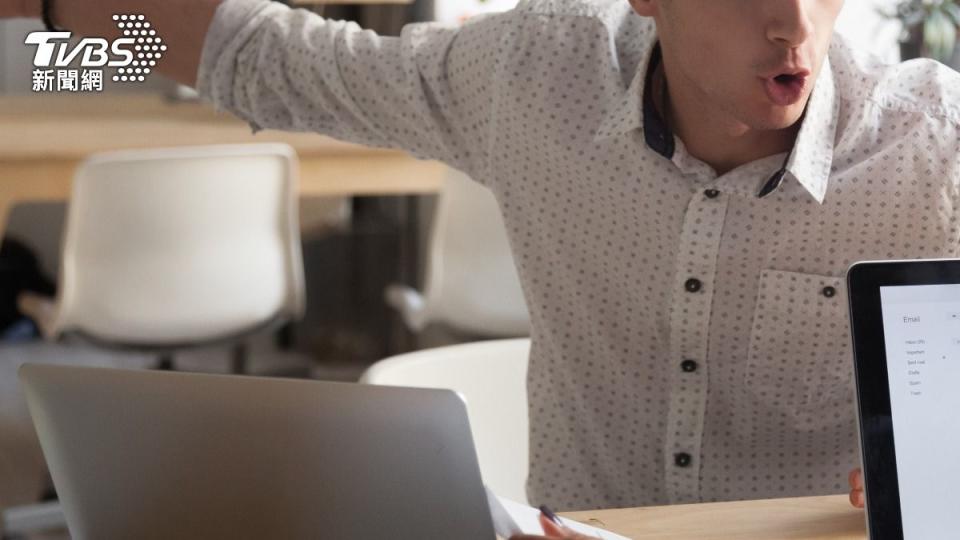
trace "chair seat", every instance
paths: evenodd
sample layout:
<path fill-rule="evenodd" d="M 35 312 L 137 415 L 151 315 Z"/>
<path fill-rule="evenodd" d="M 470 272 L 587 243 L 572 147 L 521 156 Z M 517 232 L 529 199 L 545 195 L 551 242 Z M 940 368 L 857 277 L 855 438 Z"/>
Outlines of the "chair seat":
<path fill-rule="evenodd" d="M 443 388 L 457 391 L 466 400 L 469 418 L 484 482 L 499 495 L 518 502 L 527 502 L 525 484 L 528 471 L 528 425 L 526 377 L 530 340 L 526 338 L 495 340 L 449 346 L 407 353 L 382 360 L 369 368 L 360 379 L 363 383 L 428 388 Z"/>

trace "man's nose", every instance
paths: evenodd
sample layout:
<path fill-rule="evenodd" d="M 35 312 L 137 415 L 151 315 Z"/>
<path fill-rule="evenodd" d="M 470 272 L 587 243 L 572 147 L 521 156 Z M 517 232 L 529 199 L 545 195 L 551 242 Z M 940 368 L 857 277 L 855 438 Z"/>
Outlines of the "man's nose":
<path fill-rule="evenodd" d="M 813 24 L 810 18 L 811 10 L 810 5 L 819 0 L 767 0 L 763 3 L 768 11 L 767 38 L 776 43 L 789 47 L 797 47 L 806 41 L 813 32 Z"/>

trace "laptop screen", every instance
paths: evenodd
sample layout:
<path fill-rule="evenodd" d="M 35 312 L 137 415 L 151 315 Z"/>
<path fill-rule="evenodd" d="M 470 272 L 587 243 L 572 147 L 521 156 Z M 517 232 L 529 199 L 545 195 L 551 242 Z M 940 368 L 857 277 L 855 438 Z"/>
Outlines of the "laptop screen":
<path fill-rule="evenodd" d="M 908 540 L 931 540 L 956 538 L 956 487 L 960 485 L 960 430 L 956 427 L 960 418 L 960 292 L 960 284 L 934 285 L 881 286 L 880 294 L 894 443 L 904 538 Z"/>

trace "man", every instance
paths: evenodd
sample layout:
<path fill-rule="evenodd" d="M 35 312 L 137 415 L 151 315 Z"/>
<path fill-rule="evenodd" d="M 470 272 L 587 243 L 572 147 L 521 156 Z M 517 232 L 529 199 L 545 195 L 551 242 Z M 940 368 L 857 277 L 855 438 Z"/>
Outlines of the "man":
<path fill-rule="evenodd" d="M 842 492 L 857 459 L 844 271 L 854 260 L 956 256 L 960 170 L 960 75 L 929 60 L 886 67 L 850 49 L 832 30 L 843 0 L 525 0 L 512 12 L 475 18 L 461 27 L 413 24 L 396 39 L 260 0 L 58 0 L 53 21 L 82 34 L 110 35 L 111 13 L 145 13 L 171 46 L 158 68 L 259 129 L 313 131 L 368 145 L 395 147 L 460 168 L 491 189 L 501 204 L 534 326 L 529 372 L 531 473 L 527 487 L 532 501 L 564 509 L 615 507 Z M 862 504 L 859 478 L 853 474 L 851 500 Z M 28 0 L 22 9 L 36 16 L 39 0 Z"/>

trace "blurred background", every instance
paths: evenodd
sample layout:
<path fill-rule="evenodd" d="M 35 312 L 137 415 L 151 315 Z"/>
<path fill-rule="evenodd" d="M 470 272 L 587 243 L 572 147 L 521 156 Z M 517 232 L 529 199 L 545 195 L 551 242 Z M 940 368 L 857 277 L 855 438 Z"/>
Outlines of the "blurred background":
<path fill-rule="evenodd" d="M 370 197 L 306 198 L 301 201 L 305 263 L 308 273 L 322 272 L 327 285 L 348 285 L 347 281 L 365 290 L 377 290 L 399 280 L 413 286 L 422 285 L 426 246 L 436 197 L 430 194 L 413 197 Z M 417 346 L 396 327 L 389 339 L 391 311 L 385 306 L 364 305 L 364 313 L 353 312 L 354 301 L 343 305 L 343 298 L 323 298 L 324 313 L 314 313 L 309 302 L 307 318 L 296 330 L 287 332 L 288 341 L 295 341 L 295 349 L 324 360 L 324 364 L 372 361 L 391 352 Z M 856 46 L 867 49 L 889 62 L 897 62 L 902 56 L 931 55 L 914 44 L 925 24 L 905 14 L 915 3 L 921 12 L 928 1 L 902 2 L 895 0 L 847 0 L 836 29 Z M 434 20 L 454 24 L 480 13 L 510 9 L 516 3 L 511 0 L 418 0 L 410 4 L 387 4 L 304 5 L 328 17 L 355 20 L 384 34 L 396 34 L 405 22 Z M 53 282 L 57 274 L 64 204 L 53 202 L 11 209 L 6 237 L 22 243 L 33 252 L 45 277 Z M 41 28 L 37 20 L 0 21 L 0 96 L 31 95 L 32 48 L 22 45 L 24 34 Z M 139 93 L 190 98 L 190 93 L 156 73 L 138 86 L 105 81 L 104 95 Z M 366 256 L 382 262 L 382 275 L 359 275 L 344 268 L 324 267 L 324 260 L 343 258 L 338 250 L 347 250 L 358 264 Z M 338 320 L 329 320 L 331 303 L 337 305 Z M 914 26 L 905 31 L 903 21 L 909 19 Z M 380 295 L 359 301 L 376 303 Z M 418 260 L 408 260 L 407 255 L 420 256 Z M 315 331 L 324 335 L 308 336 Z M 394 348 L 382 346 L 393 342 Z"/>
<path fill-rule="evenodd" d="M 0 451 L 0 511 L 53 497 L 21 395 L 16 391 L 16 367 L 26 361 L 216 372 L 231 372 L 355 381 L 372 363 L 391 356 L 442 345 L 528 335 L 525 306 L 492 196 L 457 172 L 392 153 L 360 149 L 307 135 L 262 134 L 251 139 L 246 125 L 214 113 L 196 101 L 192 92 L 156 74 L 137 86 L 106 81 L 101 95 L 57 99 L 32 92 L 32 48 L 22 45 L 25 34 L 43 28 L 39 20 L 0 21 L 0 125 L 6 133 L 0 152 L 0 219 L 5 220 L 0 258 Z M 293 206 L 279 211 L 296 219 L 296 231 L 279 234 L 279 249 L 297 251 L 281 263 L 296 266 L 302 259 L 302 277 L 281 276 L 288 316 L 255 325 L 225 339 L 196 339 L 191 342 L 147 343 L 143 339 L 107 339 L 92 332 L 49 332 L 70 321 L 47 320 L 66 300 L 56 297 L 62 278 L 68 220 L 69 177 L 87 151 L 150 146 L 157 141 L 176 141 L 181 133 L 196 133 L 197 143 L 270 141 L 288 145 L 299 155 L 302 179 Z M 960 48 L 957 44 L 960 8 L 953 0 L 847 0 L 836 29 L 856 47 L 867 49 L 888 63 L 926 55 L 960 68 Z M 330 18 L 351 20 L 386 35 L 396 35 L 405 23 L 429 21 L 456 24 L 481 13 L 511 9 L 513 0 L 416 0 L 411 3 L 296 4 Z M 62 129 L 74 129 L 75 141 L 61 141 Z M 133 320 L 120 305 L 114 315 L 117 320 Z M 101 290 L 117 283 L 87 285 Z M 245 267 L 250 259 L 237 259 L 234 264 Z M 156 161 L 145 160 L 145 167 L 157 167 Z"/>

